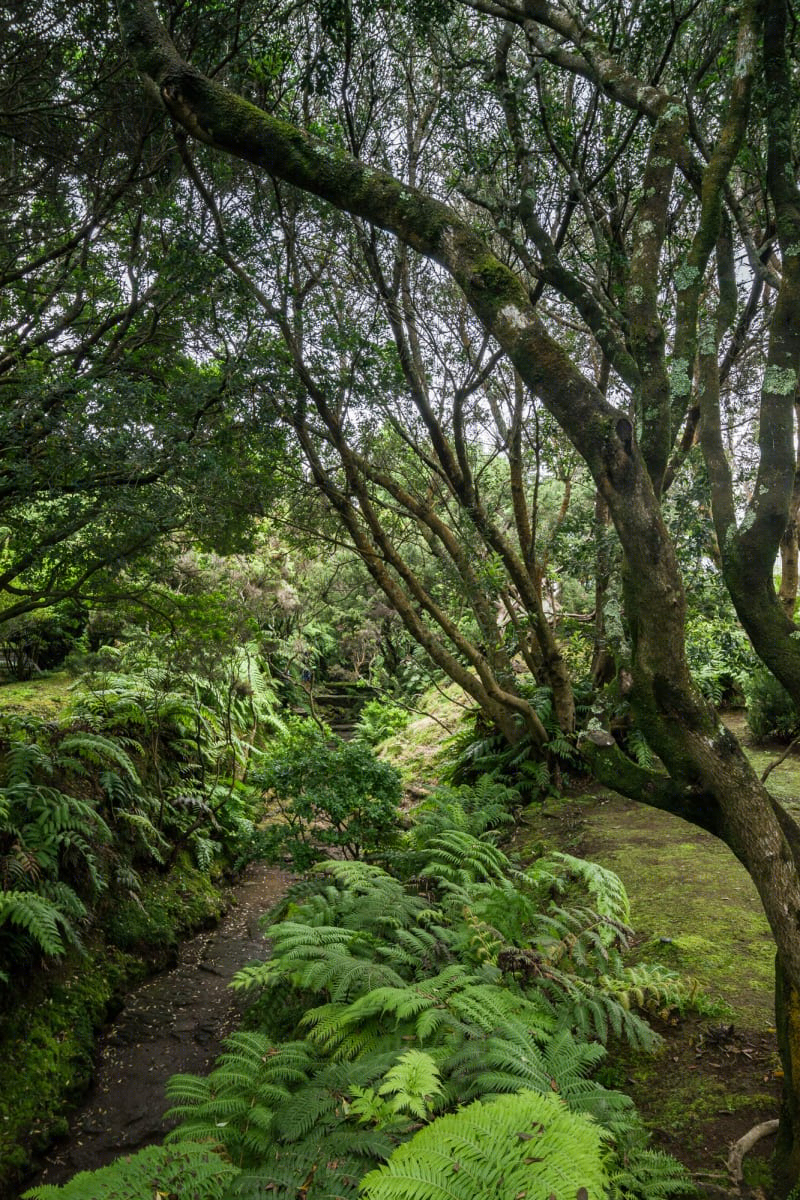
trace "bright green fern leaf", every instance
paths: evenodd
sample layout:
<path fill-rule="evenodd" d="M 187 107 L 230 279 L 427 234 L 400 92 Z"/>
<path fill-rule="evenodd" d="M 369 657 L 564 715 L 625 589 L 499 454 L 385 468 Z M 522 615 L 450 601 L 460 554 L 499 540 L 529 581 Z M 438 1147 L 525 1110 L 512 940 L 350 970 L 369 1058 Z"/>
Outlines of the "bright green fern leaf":
<path fill-rule="evenodd" d="M 524 1092 L 485 1103 L 478 1101 L 453 1114 L 439 1118 L 393 1152 L 386 1166 L 367 1174 L 361 1185 L 366 1200 L 489 1200 L 549 1200 L 553 1196 L 573 1198 L 584 1188 L 587 1200 L 604 1200 L 607 1182 L 602 1162 L 601 1132 L 592 1121 L 568 1111 L 556 1097 Z"/>

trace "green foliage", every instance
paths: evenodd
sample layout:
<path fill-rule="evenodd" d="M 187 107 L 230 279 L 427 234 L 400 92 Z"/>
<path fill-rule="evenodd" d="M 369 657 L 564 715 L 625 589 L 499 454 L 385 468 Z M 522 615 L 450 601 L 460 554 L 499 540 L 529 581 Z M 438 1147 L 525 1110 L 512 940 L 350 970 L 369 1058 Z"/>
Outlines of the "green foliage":
<path fill-rule="evenodd" d="M 89 1195 L 95 1200 L 149 1200 L 153 1196 L 177 1194 L 193 1200 L 222 1200 L 229 1182 L 236 1174 L 235 1169 L 211 1148 L 185 1141 L 178 1146 L 149 1146 L 133 1155 L 121 1157 L 110 1165 L 91 1172 L 81 1172 L 63 1186 L 41 1185 L 23 1193 L 25 1200 L 86 1200 Z"/>
<path fill-rule="evenodd" d="M 79 927 L 87 915 L 86 900 L 96 898 L 106 885 L 99 850 L 113 836 L 95 801 L 78 794 L 100 765 L 113 761 L 135 777 L 133 766 L 125 752 L 107 739 L 79 732 L 66 732 L 37 719 L 6 717 L 0 727 L 0 744 L 4 749 L 0 796 L 0 959 L 4 964 L 26 962 L 39 954 L 61 956 L 67 943 L 80 945 Z"/>
<path fill-rule="evenodd" d="M 0 895 L 0 926 L 8 923 L 21 928 L 36 945 L 43 954 L 57 957 L 63 954 L 65 948 L 62 936 L 64 928 L 68 923 L 64 912 L 55 904 L 49 902 L 43 897 L 30 892 L 2 891 Z"/>
<path fill-rule="evenodd" d="M 412 716 L 408 711 L 383 699 L 375 699 L 367 702 L 360 711 L 358 723 L 353 734 L 353 741 L 372 747 L 403 730 L 408 724 Z"/>
<path fill-rule="evenodd" d="M 477 783 L 481 776 L 486 775 L 518 791 L 527 802 L 546 796 L 553 788 L 553 766 L 557 763 L 561 769 L 580 766 L 580 757 L 572 740 L 563 734 L 556 719 L 552 691 L 549 687 L 521 688 L 540 719 L 548 735 L 548 741 L 544 749 L 540 748 L 530 734 L 525 734 L 512 745 L 495 729 L 487 729 L 485 719 L 479 711 L 450 739 L 452 754 L 444 775 L 445 781 L 452 784 Z M 577 716 L 579 724 L 587 720 L 592 713 L 592 694 L 590 685 L 575 685 L 574 690 Z"/>
<path fill-rule="evenodd" d="M 642 1200 L 686 1191 L 686 1176 L 676 1164 L 650 1152 L 630 1100 L 592 1078 L 606 1053 L 595 1039 L 611 1031 L 638 1046 L 656 1041 L 632 1007 L 652 1000 L 653 973 L 626 974 L 619 951 L 626 935 L 627 897 L 615 875 L 567 855 L 554 855 L 523 872 L 491 840 L 483 825 L 475 797 L 461 790 L 438 794 L 406 836 L 407 847 L 391 858 L 397 875 L 374 863 L 336 858 L 319 864 L 289 892 L 278 921 L 270 924 L 271 957 L 238 973 L 233 986 L 261 997 L 255 1009 L 262 1026 L 234 1034 L 209 1076 L 177 1075 L 169 1083 L 170 1117 L 180 1122 L 167 1139 L 178 1150 L 189 1144 L 217 1153 L 235 1168 L 225 1197 L 295 1200 L 299 1189 L 310 1200 L 366 1195 L 435 1196 L 445 1180 L 452 1195 L 549 1195 L 566 1184 L 618 1200 Z M 576 903 L 556 904 L 554 893 L 570 894 L 579 884 L 601 912 Z M 272 1040 L 278 1027 L 288 1040 Z"/>
<path fill-rule="evenodd" d="M 792 738 L 800 731 L 800 715 L 789 694 L 771 673 L 762 668 L 753 672 L 744 682 L 748 726 L 756 739 L 765 739 L 771 737 Z"/>
<path fill-rule="evenodd" d="M 432 837 L 446 830 L 458 829 L 477 836 L 495 832 L 513 823 L 513 811 L 520 801 L 519 793 L 513 788 L 487 775 L 483 775 L 470 786 L 451 787 L 441 784 L 414 808 L 411 815 L 412 823 L 407 839 L 409 846 L 425 848 Z"/>
<path fill-rule="evenodd" d="M 445 1195 L 456 1200 L 492 1200 L 525 1196 L 533 1200 L 547 1200 L 555 1194 L 578 1195 L 582 1189 L 590 1200 L 598 1200 L 606 1194 L 607 1178 L 603 1167 L 601 1132 L 591 1121 L 568 1111 L 558 1097 L 523 1091 L 485 1103 L 478 1100 L 458 1112 L 441 1117 L 394 1151 L 386 1165 L 364 1177 L 361 1186 L 368 1200 L 436 1200 Z"/>
<path fill-rule="evenodd" d="M 56 723 L 8 714 L 0 722 L 0 971 L 8 977 L 10 965 L 32 964 L 38 956 L 62 955 L 66 944 L 80 945 L 80 928 L 108 886 L 121 897 L 115 916 L 121 945 L 130 946 L 172 938 L 150 927 L 150 916 L 135 906 L 141 878 L 138 868 L 175 861 L 183 847 L 191 848 L 196 863 L 209 872 L 224 854 L 243 862 L 262 850 L 254 828 L 258 796 L 242 781 L 253 747 L 247 739 L 259 726 L 272 727 L 273 694 L 247 645 L 226 652 L 218 679 L 192 673 L 155 657 L 154 644 L 142 649 L 132 643 L 103 652 L 76 686 L 72 703 Z M 134 908 L 125 916 L 125 897 L 129 897 Z"/>
<path fill-rule="evenodd" d="M 630 904 L 622 882 L 616 874 L 598 864 L 560 852 L 554 852 L 548 857 L 555 865 L 562 864 L 572 875 L 583 883 L 599 914 L 617 925 L 626 926 L 630 924 Z M 537 863 L 536 869 L 541 870 L 547 863 Z"/>
<path fill-rule="evenodd" d="M 35 611 L 4 621 L 0 627 L 0 658 L 10 675 L 17 680 L 28 680 L 39 671 L 51 669 L 59 665 L 78 642 L 82 632 L 85 616 L 75 605 L 63 603 L 43 610 Z"/>
<path fill-rule="evenodd" d="M 296 867 L 305 867 L 322 857 L 322 847 L 337 846 L 348 858 L 384 850 L 396 839 L 397 807 L 400 797 L 399 775 L 393 767 L 377 759 L 366 746 L 337 739 L 311 721 L 296 720 L 287 724 L 286 731 L 274 739 L 251 773 L 251 781 L 275 802 L 280 818 L 271 828 L 274 858 L 288 854 Z"/>
<path fill-rule="evenodd" d="M 718 705 L 741 702 L 742 693 L 746 693 L 757 661 L 749 641 L 729 607 L 721 607 L 714 612 L 704 611 L 688 619 L 686 648 L 689 665 L 696 683 L 707 699 Z"/>

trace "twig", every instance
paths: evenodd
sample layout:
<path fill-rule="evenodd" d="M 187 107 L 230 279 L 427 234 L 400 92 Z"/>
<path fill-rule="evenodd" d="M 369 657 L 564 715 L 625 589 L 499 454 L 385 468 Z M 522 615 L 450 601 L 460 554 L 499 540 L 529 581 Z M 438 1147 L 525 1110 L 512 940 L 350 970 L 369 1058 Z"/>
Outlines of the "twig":
<path fill-rule="evenodd" d="M 780 757 L 766 767 L 761 776 L 761 782 L 765 783 L 770 773 L 784 761 L 798 742 L 800 742 L 800 734 L 798 734 L 787 747 Z"/>

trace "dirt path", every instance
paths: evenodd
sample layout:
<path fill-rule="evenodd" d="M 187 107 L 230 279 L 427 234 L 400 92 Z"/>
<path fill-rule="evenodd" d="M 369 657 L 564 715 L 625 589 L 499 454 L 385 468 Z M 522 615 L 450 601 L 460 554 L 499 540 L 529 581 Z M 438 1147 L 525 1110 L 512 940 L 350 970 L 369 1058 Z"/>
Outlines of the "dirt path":
<path fill-rule="evenodd" d="M 129 996 L 124 1008 L 99 1041 L 96 1077 L 85 1102 L 71 1119 L 69 1136 L 51 1150 L 41 1171 L 26 1182 L 22 1192 L 39 1183 L 63 1183 L 77 1172 L 105 1166 L 120 1153 L 128 1153 L 160 1140 L 167 1128 L 162 1116 L 165 1109 L 164 1086 L 168 1078 L 178 1072 L 205 1073 L 221 1049 L 221 1041 L 240 1024 L 241 1002 L 227 986 L 234 973 L 247 963 L 263 958 L 268 948 L 259 928 L 259 917 L 281 897 L 291 878 L 286 872 L 259 865 L 252 866 L 244 880 L 233 891 L 234 903 L 219 925 L 182 945 L 177 966 L 146 981 Z"/>

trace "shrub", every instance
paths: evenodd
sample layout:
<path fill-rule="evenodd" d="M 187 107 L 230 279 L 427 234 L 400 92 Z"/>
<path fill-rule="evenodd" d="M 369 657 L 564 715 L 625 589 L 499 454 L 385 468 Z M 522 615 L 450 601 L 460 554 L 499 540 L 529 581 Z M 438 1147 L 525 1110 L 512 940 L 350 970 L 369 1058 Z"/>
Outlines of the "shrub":
<path fill-rule="evenodd" d="M 747 688 L 747 683 L 756 667 L 757 660 L 745 633 L 733 616 L 723 614 L 714 616 L 692 615 L 687 622 L 687 657 L 695 682 L 706 697 L 716 705 L 740 703 L 742 694 Z"/>
<path fill-rule="evenodd" d="M 274 859 L 289 855 L 295 868 L 303 869 L 324 856 L 321 848 L 336 847 L 349 859 L 387 848 L 397 837 L 398 804 L 401 796 L 400 777 L 395 768 L 377 759 L 369 748 L 354 742 L 346 743 L 312 721 L 294 720 L 274 741 L 249 780 L 268 794 L 279 810 L 279 820 L 270 827 L 271 853 Z"/>
<path fill-rule="evenodd" d="M 60 666 L 70 651 L 74 649 L 82 632 L 84 619 L 81 614 L 65 605 L 61 605 L 30 613 L 4 622 L 0 644 L 0 660 L 10 676 L 17 681 L 29 680 L 34 674 Z"/>
<path fill-rule="evenodd" d="M 800 730 L 800 715 L 789 694 L 772 674 L 762 668 L 753 673 L 745 683 L 744 688 L 747 706 L 747 717 L 749 728 L 756 739 L 763 739 L 773 736 L 788 738 L 795 736 Z"/>
<path fill-rule="evenodd" d="M 353 741 L 363 745 L 373 747 L 402 730 L 409 724 L 411 713 L 382 699 L 374 699 L 367 702 L 360 711 L 358 724 L 354 732 Z"/>

